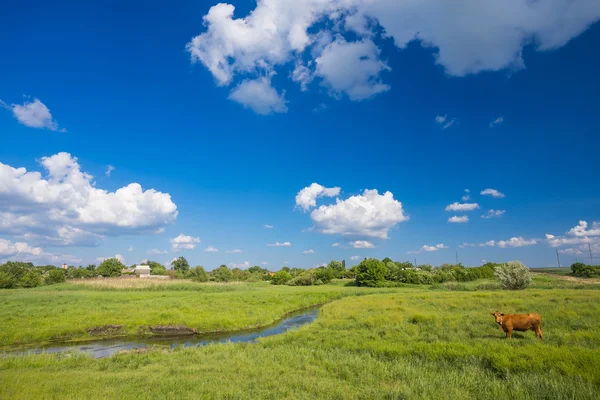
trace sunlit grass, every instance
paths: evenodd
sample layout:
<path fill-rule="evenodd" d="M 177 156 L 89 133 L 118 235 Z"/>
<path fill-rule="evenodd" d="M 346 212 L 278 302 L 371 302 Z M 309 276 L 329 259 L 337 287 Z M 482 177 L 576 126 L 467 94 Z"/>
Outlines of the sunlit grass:
<path fill-rule="evenodd" d="M 192 303 L 192 312 L 183 311 L 181 317 L 189 325 L 210 319 L 213 327 L 244 323 L 249 312 L 259 321 L 303 304 L 336 299 L 324 306 L 316 322 L 285 334 L 262 339 L 258 344 L 222 344 L 199 348 L 157 349 L 139 353 L 122 353 L 108 359 L 95 360 L 83 355 L 65 356 L 41 355 L 0 359 L 0 398 L 121 398 L 302 399 L 306 398 L 341 399 L 424 399 L 598 399 L 600 392 L 600 291 L 589 285 L 583 287 L 546 276 L 534 279 L 533 288 L 515 292 L 477 288 L 494 282 L 467 282 L 462 290 L 432 290 L 427 286 L 377 290 L 342 286 L 348 282 L 341 281 L 325 286 L 305 288 L 274 287 L 262 284 L 238 285 L 235 291 L 207 292 L 193 290 L 169 291 L 117 289 L 108 291 L 83 288 L 52 291 L 9 291 L 11 295 L 0 294 L 0 322 L 8 314 L 23 328 L 25 320 L 36 320 L 36 311 L 59 308 L 56 319 L 65 318 L 76 324 L 75 312 L 82 304 L 88 313 L 95 313 L 92 305 L 105 310 L 95 317 L 106 317 L 120 311 L 122 320 L 148 321 L 171 309 L 185 308 Z M 510 313 L 535 312 L 541 314 L 545 341 L 537 341 L 533 332 L 514 333 L 514 340 L 507 341 L 489 313 L 494 310 Z M 154 307 L 148 311 L 128 312 L 145 304 Z M 7 301 L 16 309 L 14 313 L 6 313 Z M 206 312 L 201 320 L 194 318 L 204 307 Z M 27 312 L 23 317 L 18 315 L 18 308 Z M 84 326 L 90 321 L 83 319 L 80 324 Z"/>

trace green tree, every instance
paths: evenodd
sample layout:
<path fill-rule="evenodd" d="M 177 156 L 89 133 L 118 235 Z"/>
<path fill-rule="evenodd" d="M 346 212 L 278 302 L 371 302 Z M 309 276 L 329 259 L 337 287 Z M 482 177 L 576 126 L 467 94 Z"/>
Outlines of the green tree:
<path fill-rule="evenodd" d="M 84 268 L 86 268 L 86 270 L 94 272 L 96 269 L 96 265 L 94 264 L 90 264 Z"/>
<path fill-rule="evenodd" d="M 121 275 L 122 271 L 125 267 L 118 259 L 114 258 L 108 258 L 101 263 L 96 270 L 98 274 L 104 277 L 117 277 Z"/>
<path fill-rule="evenodd" d="M 337 261 L 333 260 L 328 264 L 328 268 L 332 273 L 334 278 L 339 279 L 344 277 L 345 271 L 346 273 L 345 267 L 342 262 Z"/>
<path fill-rule="evenodd" d="M 356 278 L 356 282 L 358 286 L 379 287 L 384 286 L 387 269 L 384 263 L 376 259 L 364 259 L 357 267 Z"/>
<path fill-rule="evenodd" d="M 209 281 L 210 277 L 210 276 L 205 270 L 202 266 L 197 266 L 194 268 L 190 269 L 190 270 L 187 275 L 188 278 L 194 281 L 199 282 L 205 282 Z"/>
<path fill-rule="evenodd" d="M 183 257 L 178 257 L 178 258 L 172 261 L 171 265 L 172 265 L 174 270 L 180 273 L 181 273 L 185 274 L 190 268 L 190 266 L 187 260 Z"/>
<path fill-rule="evenodd" d="M 65 274 L 62 270 L 58 269 L 56 269 L 48 272 L 48 274 L 45 278 L 45 283 L 48 285 L 65 282 L 66 279 Z"/>
<path fill-rule="evenodd" d="M 5 272 L 0 271 L 0 288 L 4 289 L 8 289 L 12 288 L 17 287 L 18 283 L 18 281 L 12 276 Z"/>
<path fill-rule="evenodd" d="M 228 282 L 232 281 L 234 277 L 232 272 L 226 265 L 222 265 L 212 271 L 211 274 L 214 280 L 218 282 Z"/>
<path fill-rule="evenodd" d="M 166 268 L 161 264 L 157 262 L 148 260 L 147 264 L 150 268 L 150 274 L 153 275 L 166 275 Z"/>
<path fill-rule="evenodd" d="M 290 273 L 284 270 L 279 270 L 281 271 L 276 272 L 272 278 L 271 280 L 271 284 L 276 285 L 284 285 L 289 281 L 293 278 L 292 277 Z"/>

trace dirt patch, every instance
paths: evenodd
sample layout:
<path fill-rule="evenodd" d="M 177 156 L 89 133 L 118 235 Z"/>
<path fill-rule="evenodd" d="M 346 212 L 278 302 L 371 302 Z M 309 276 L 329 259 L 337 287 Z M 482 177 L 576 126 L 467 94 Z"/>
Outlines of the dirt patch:
<path fill-rule="evenodd" d="M 159 335 L 169 336 L 173 335 L 177 336 L 182 335 L 193 335 L 197 333 L 196 329 L 188 327 L 181 325 L 177 326 L 149 326 L 148 329 L 152 334 Z"/>
<path fill-rule="evenodd" d="M 548 276 L 558 279 L 576 283 L 587 284 L 600 284 L 600 279 L 592 278 L 584 278 L 565 275 L 561 275 L 553 274 L 548 273 L 534 272 L 536 274 Z"/>
<path fill-rule="evenodd" d="M 122 329 L 122 325 L 103 325 L 105 326 L 100 326 L 89 328 L 88 327 L 87 332 L 91 334 L 96 336 L 105 335 L 115 335 L 120 333 Z"/>

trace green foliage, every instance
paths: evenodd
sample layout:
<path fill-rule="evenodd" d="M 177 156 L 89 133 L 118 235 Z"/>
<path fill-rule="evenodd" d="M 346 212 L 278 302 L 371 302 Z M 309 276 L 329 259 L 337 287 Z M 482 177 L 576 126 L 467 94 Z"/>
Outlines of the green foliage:
<path fill-rule="evenodd" d="M 190 266 L 187 260 L 182 256 L 172 261 L 171 265 L 172 265 L 174 270 L 177 272 L 184 274 L 190 269 Z"/>
<path fill-rule="evenodd" d="M 274 285 L 284 285 L 289 281 L 293 278 L 292 277 L 290 273 L 284 270 L 279 270 L 281 271 L 276 272 L 272 278 L 271 279 L 271 284 Z"/>
<path fill-rule="evenodd" d="M 226 265 L 222 265 L 217 268 L 212 271 L 211 270 L 211 275 L 214 281 L 219 282 L 228 282 L 233 281 L 234 277 L 233 273 Z"/>
<path fill-rule="evenodd" d="M 205 270 L 202 266 L 196 266 L 196 267 L 189 270 L 187 274 L 187 277 L 192 280 L 198 282 L 208 282 L 210 278 L 210 276 Z"/>
<path fill-rule="evenodd" d="M 56 269 L 49 271 L 45 277 L 44 281 L 46 285 L 50 285 L 65 282 L 66 278 L 65 273 L 60 269 Z"/>
<path fill-rule="evenodd" d="M 108 258 L 101 263 L 96 270 L 97 274 L 106 277 L 116 277 L 121 275 L 122 271 L 125 267 L 118 259 L 114 258 Z"/>
<path fill-rule="evenodd" d="M 147 264 L 150 268 L 150 274 L 153 275 L 166 275 L 167 271 L 165 267 L 161 264 L 157 262 L 148 260 Z"/>
<path fill-rule="evenodd" d="M 333 278 L 339 279 L 344 277 L 346 271 L 345 266 L 344 264 L 338 261 L 333 260 L 329 263 L 327 268 L 332 272 L 333 276 Z"/>
<path fill-rule="evenodd" d="M 32 288 L 40 286 L 42 283 L 42 279 L 41 274 L 40 272 L 33 269 L 32 269 L 24 275 L 21 280 L 21 286 L 25 288 Z"/>
<path fill-rule="evenodd" d="M 385 264 L 377 259 L 372 258 L 364 260 L 358 265 L 355 279 L 358 286 L 379 287 L 385 286 L 385 279 L 387 271 L 387 268 Z"/>
<path fill-rule="evenodd" d="M 600 277 L 600 266 L 587 265 L 580 262 L 578 262 L 571 265 L 572 275 L 579 277 L 584 277 L 589 278 L 596 277 Z"/>
<path fill-rule="evenodd" d="M 15 277 L 6 272 L 0 271 L 0 288 L 5 289 L 9 289 L 17 287 L 19 282 Z"/>
<path fill-rule="evenodd" d="M 494 272 L 502 288 L 510 290 L 522 290 L 529 286 L 531 282 L 531 276 L 528 268 L 518 261 L 509 261 L 509 262 L 496 266 Z"/>

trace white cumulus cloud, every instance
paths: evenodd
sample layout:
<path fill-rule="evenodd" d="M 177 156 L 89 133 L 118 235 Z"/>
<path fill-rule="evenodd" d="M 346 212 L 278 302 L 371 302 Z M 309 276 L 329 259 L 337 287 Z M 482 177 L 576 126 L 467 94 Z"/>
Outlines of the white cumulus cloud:
<path fill-rule="evenodd" d="M 504 241 L 499 241 L 496 243 L 498 247 L 502 248 L 513 247 L 521 247 L 533 245 L 537 244 L 537 240 L 533 239 L 525 239 L 522 237 L 513 237 L 508 240 Z"/>
<path fill-rule="evenodd" d="M 504 198 L 505 196 L 504 194 L 495 189 L 491 189 L 489 188 L 480 192 L 481 195 L 485 195 L 490 196 L 496 198 Z"/>
<path fill-rule="evenodd" d="M 46 172 L 46 176 L 36 171 L 28 171 L 24 168 L 15 168 L 0 162 L 0 232 L 25 238 L 30 241 L 55 245 L 96 245 L 106 235 L 115 235 L 137 233 L 152 233 L 175 221 L 178 213 L 176 205 L 172 202 L 169 194 L 159 192 L 153 189 L 143 190 L 140 184 L 132 183 L 113 192 L 97 188 L 91 175 L 82 171 L 77 158 L 63 152 L 39 160 Z"/>
<path fill-rule="evenodd" d="M 502 124 L 504 122 L 504 118 L 501 116 L 497 118 L 494 121 L 490 122 L 490 128 L 494 128 L 494 126 Z"/>
<path fill-rule="evenodd" d="M 274 227 L 274 226 L 267 224 L 266 224 L 262 226 L 266 229 L 273 229 Z"/>
<path fill-rule="evenodd" d="M 208 246 L 208 247 L 204 249 L 204 252 L 211 253 L 215 252 L 219 252 L 220 251 L 212 246 Z"/>
<path fill-rule="evenodd" d="M 498 210 L 490 209 L 487 214 L 481 216 L 481 218 L 487 219 L 494 218 L 502 216 L 505 212 L 505 210 Z"/>
<path fill-rule="evenodd" d="M 194 237 L 180 233 L 177 237 L 171 239 L 172 251 L 183 250 L 189 250 L 193 249 L 201 242 L 199 237 Z"/>
<path fill-rule="evenodd" d="M 316 199 L 322 197 L 333 197 L 338 196 L 340 192 L 340 188 L 338 187 L 327 188 L 317 183 L 312 183 L 311 185 L 300 190 L 295 199 L 296 203 L 296 207 L 301 208 L 305 211 L 309 210 L 311 208 L 316 206 Z"/>
<path fill-rule="evenodd" d="M 476 210 L 474 209 L 479 209 L 479 205 L 476 203 L 460 203 L 456 202 L 449 205 L 444 209 L 447 211 L 458 211 L 462 212 Z"/>
<path fill-rule="evenodd" d="M 266 245 L 268 246 L 273 247 L 290 247 L 291 245 L 291 243 L 289 242 L 278 242 L 270 244 Z"/>
<path fill-rule="evenodd" d="M 580 34 L 600 18 L 600 2 L 587 0 L 555 0 L 547 1 L 513 0 L 506 2 L 471 0 L 441 0 L 405 1 L 381 0 L 258 0 L 254 8 L 247 13 L 234 15 L 235 6 L 224 3 L 214 4 L 198 25 L 202 32 L 190 40 L 186 47 L 193 63 L 200 63 L 212 73 L 218 85 L 230 85 L 237 76 L 256 78 L 282 70 L 294 70 L 289 79 L 297 81 L 305 91 L 310 80 L 317 79 L 334 94 L 346 93 L 353 100 L 361 100 L 390 89 L 381 73 L 390 69 L 380 48 L 374 41 L 380 31 L 399 49 L 405 49 L 412 41 L 432 51 L 432 61 L 443 67 L 449 76 L 464 76 L 484 71 L 515 70 L 525 68 L 524 47 L 529 46 L 535 51 L 547 51 L 559 48 Z"/>
<path fill-rule="evenodd" d="M 465 223 L 469 221 L 469 217 L 465 215 L 463 216 L 453 216 L 448 219 L 448 222 L 455 223 Z"/>
<path fill-rule="evenodd" d="M 59 129 L 58 124 L 53 118 L 47 106 L 38 99 L 36 98 L 32 101 L 27 101 L 26 99 L 22 105 L 14 104 L 9 105 L 0 100 L 0 106 L 12 111 L 15 118 L 22 124 L 28 127 L 35 128 L 41 128 L 55 131 L 66 132 L 66 129 Z"/>
<path fill-rule="evenodd" d="M 421 251 L 430 252 L 439 251 L 437 250 L 443 249 L 447 249 L 448 247 L 442 243 L 438 244 L 433 246 L 425 245 L 421 247 Z"/>
<path fill-rule="evenodd" d="M 266 77 L 262 77 L 254 80 L 245 80 L 232 90 L 229 96 L 230 99 L 243 105 L 244 107 L 249 108 L 259 115 L 266 115 L 276 113 L 286 113 L 288 110 L 285 99 L 284 92 L 280 95 L 271 85 L 270 79 Z"/>
<path fill-rule="evenodd" d="M 369 248 L 373 248 L 377 247 L 373 244 L 367 241 L 363 240 L 356 240 L 358 241 L 354 241 L 350 242 L 350 246 L 354 248 L 360 248 L 365 249 Z"/>
<path fill-rule="evenodd" d="M 319 231 L 326 234 L 336 234 L 352 236 L 366 236 L 387 239 L 389 230 L 399 223 L 410 219 L 404 212 L 402 203 L 394 199 L 393 194 L 388 191 L 381 195 L 375 190 L 367 190 L 361 195 L 352 196 L 345 200 L 336 199 L 336 203 L 332 205 L 323 205 L 311 212 L 311 217 Z"/>
<path fill-rule="evenodd" d="M 231 249 L 233 250 L 228 250 L 224 252 L 227 254 L 239 254 L 243 252 L 242 250 L 238 249 Z"/>
<path fill-rule="evenodd" d="M 350 259 L 354 261 L 361 259 L 361 256 L 351 256 Z"/>
<path fill-rule="evenodd" d="M 310 249 L 303 251 L 303 254 L 313 254 L 315 253 L 313 249 Z"/>

